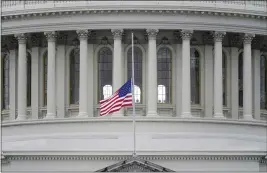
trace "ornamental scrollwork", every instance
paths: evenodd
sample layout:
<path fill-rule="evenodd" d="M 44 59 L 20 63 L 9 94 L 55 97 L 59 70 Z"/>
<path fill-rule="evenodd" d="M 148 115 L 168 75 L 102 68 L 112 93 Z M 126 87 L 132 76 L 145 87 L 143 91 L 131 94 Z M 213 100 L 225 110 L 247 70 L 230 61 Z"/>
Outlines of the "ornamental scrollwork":
<path fill-rule="evenodd" d="M 54 31 L 50 31 L 52 32 L 44 32 L 44 34 L 46 37 L 48 41 L 55 41 L 57 37 L 57 33 Z"/>
<path fill-rule="evenodd" d="M 91 32 L 92 31 L 86 30 L 77 30 L 76 32 L 78 35 L 79 39 L 87 39 Z"/>
<path fill-rule="evenodd" d="M 124 29 L 112 29 L 111 31 L 114 38 L 115 39 L 121 39 L 122 38 L 123 30 Z"/>
<path fill-rule="evenodd" d="M 226 32 L 220 32 L 216 31 L 214 32 L 213 33 L 213 37 L 215 42 L 222 42 L 223 39 L 226 34 Z"/>
<path fill-rule="evenodd" d="M 255 34 L 248 34 L 246 33 L 243 38 L 244 44 L 251 44 L 252 41 L 255 36 Z"/>
<path fill-rule="evenodd" d="M 192 38 L 193 32 L 192 30 L 181 30 L 181 36 L 183 40 L 190 40 Z"/>
<path fill-rule="evenodd" d="M 147 29 L 146 31 L 149 39 L 156 39 L 156 37 L 159 31 L 158 29 Z"/>
<path fill-rule="evenodd" d="M 19 43 L 20 44 L 25 44 L 27 40 L 27 35 L 23 33 L 19 33 L 21 34 L 16 34 L 15 36 L 17 39 Z"/>

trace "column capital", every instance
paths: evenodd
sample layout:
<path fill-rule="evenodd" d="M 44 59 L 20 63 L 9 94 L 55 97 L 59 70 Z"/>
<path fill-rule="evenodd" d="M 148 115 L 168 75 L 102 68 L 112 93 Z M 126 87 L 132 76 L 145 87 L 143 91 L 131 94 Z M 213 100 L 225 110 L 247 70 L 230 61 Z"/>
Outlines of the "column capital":
<path fill-rule="evenodd" d="M 112 29 L 111 31 L 114 38 L 115 39 L 119 39 L 119 41 L 122 37 L 123 31 L 123 29 Z"/>
<path fill-rule="evenodd" d="M 76 32 L 80 40 L 83 39 L 87 39 L 91 32 L 92 31 L 88 30 L 84 29 L 86 30 L 77 30 Z"/>
<path fill-rule="evenodd" d="M 52 42 L 56 41 L 57 33 L 55 31 L 51 31 L 49 32 L 44 32 L 44 34 L 46 37 L 48 41 Z"/>
<path fill-rule="evenodd" d="M 214 42 L 222 42 L 223 39 L 226 34 L 226 32 L 214 31 L 213 34 Z"/>
<path fill-rule="evenodd" d="M 146 31 L 148 35 L 149 39 L 156 39 L 156 37 L 159 31 L 158 29 L 147 29 Z"/>
<path fill-rule="evenodd" d="M 193 34 L 193 30 L 181 30 L 181 34 L 182 40 L 190 40 Z"/>
<path fill-rule="evenodd" d="M 251 42 L 255 36 L 255 34 L 251 34 L 245 33 L 243 39 L 244 44 L 251 44 Z"/>
<path fill-rule="evenodd" d="M 26 34 L 22 33 L 20 34 L 15 34 L 15 36 L 17 39 L 18 40 L 19 44 L 26 44 L 27 36 Z"/>

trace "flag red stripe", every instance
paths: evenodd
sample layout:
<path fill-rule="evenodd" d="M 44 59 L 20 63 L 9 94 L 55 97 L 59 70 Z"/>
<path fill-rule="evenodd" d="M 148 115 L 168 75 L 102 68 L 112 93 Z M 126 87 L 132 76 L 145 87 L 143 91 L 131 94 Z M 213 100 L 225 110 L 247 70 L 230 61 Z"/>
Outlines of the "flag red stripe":
<path fill-rule="evenodd" d="M 130 106 L 132 106 L 132 93 L 130 93 L 125 96 L 120 98 L 117 94 L 117 96 L 112 98 L 112 100 L 109 100 L 108 103 L 101 104 L 100 109 L 100 114 L 101 116 L 115 112 L 119 110 L 123 107 Z"/>
<path fill-rule="evenodd" d="M 128 96 L 121 98 L 112 99 L 114 100 L 111 102 L 108 103 L 110 104 L 101 105 L 100 108 L 101 110 L 105 110 L 110 108 L 111 106 L 115 106 L 113 105 L 124 100 L 130 100 L 128 99 L 132 100 L 132 95 L 128 95 Z"/>

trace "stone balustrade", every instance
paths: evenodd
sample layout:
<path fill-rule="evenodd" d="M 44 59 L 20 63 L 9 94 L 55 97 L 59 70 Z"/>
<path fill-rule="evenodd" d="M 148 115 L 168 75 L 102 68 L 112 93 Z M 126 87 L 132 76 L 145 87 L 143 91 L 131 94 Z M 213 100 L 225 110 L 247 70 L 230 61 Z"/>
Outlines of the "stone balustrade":
<path fill-rule="evenodd" d="M 77 6 L 77 10 L 81 8 L 87 8 L 91 9 L 92 8 L 96 10 L 105 7 L 113 8 L 117 10 L 121 8 L 127 8 L 125 9 L 134 8 L 138 9 L 139 7 L 146 8 L 154 8 L 152 9 L 158 8 L 167 9 L 165 8 L 174 9 L 186 8 L 191 9 L 209 9 L 213 11 L 218 11 L 222 12 L 223 11 L 227 12 L 234 10 L 244 11 L 248 11 L 256 14 L 261 13 L 264 15 L 267 11 L 267 1 L 167 1 L 169 2 L 161 1 L 140 1 L 136 2 L 132 1 L 118 1 L 114 2 L 108 1 L 93 1 L 89 0 L 85 1 L 49 1 L 45 0 L 29 1 L 21 0 L 23 1 L 12 1 L 2 0 L 2 15 L 10 15 L 20 13 L 30 13 L 36 9 L 41 10 L 48 11 L 52 10 L 57 11 L 58 9 L 71 7 L 72 11 Z"/>

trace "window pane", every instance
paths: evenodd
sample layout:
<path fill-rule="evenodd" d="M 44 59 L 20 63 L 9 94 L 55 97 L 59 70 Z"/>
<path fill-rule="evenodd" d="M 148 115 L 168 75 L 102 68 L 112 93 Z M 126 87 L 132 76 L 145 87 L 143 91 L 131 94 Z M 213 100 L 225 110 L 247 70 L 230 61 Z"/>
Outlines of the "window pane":
<path fill-rule="evenodd" d="M 191 63 L 190 67 L 191 83 L 191 103 L 194 104 L 200 104 L 200 57 L 199 53 L 196 49 L 192 48 L 191 47 L 190 54 L 190 63 Z"/>
<path fill-rule="evenodd" d="M 48 57 L 47 50 L 44 54 L 43 61 L 43 81 L 44 79 L 43 84 L 44 90 L 43 99 L 44 97 L 43 104 L 45 107 L 47 104 L 47 71 L 48 59 L 47 55 Z"/>
<path fill-rule="evenodd" d="M 103 87 L 103 91 L 104 99 L 105 99 L 111 96 L 112 94 L 112 86 L 110 85 L 106 85 Z"/>
<path fill-rule="evenodd" d="M 9 109 L 9 82 L 10 78 L 9 73 L 9 57 L 6 53 L 2 59 L 2 82 L 3 86 L 2 91 L 2 109 Z"/>
<path fill-rule="evenodd" d="M 70 104 L 79 104 L 79 84 L 80 66 L 80 50 L 78 49 L 73 49 L 70 54 Z"/>
<path fill-rule="evenodd" d="M 141 103 L 142 101 L 141 93 L 142 85 L 142 50 L 138 47 L 135 46 L 134 49 L 134 72 L 135 80 L 134 78 L 135 86 L 135 93 L 136 97 L 135 99 L 136 103 Z M 127 74 L 129 80 L 132 76 L 132 48 L 130 48 L 127 53 L 127 67 L 128 71 Z M 140 89 L 140 94 L 137 94 L 137 91 L 138 93 Z"/>
<path fill-rule="evenodd" d="M 104 86 L 106 85 L 110 85 L 112 89 L 112 61 L 113 63 L 112 55 L 112 51 L 107 47 L 101 48 L 98 54 L 98 78 L 99 76 L 98 85 L 99 87 L 97 88 L 103 88 L 101 89 L 100 89 L 98 93 L 100 94 L 98 96 L 99 100 L 105 99 L 103 98 L 107 96 L 105 92 L 105 96 L 104 94 Z"/>
<path fill-rule="evenodd" d="M 170 50 L 166 47 L 161 47 L 163 48 L 160 48 L 157 54 L 157 73 L 158 91 L 158 103 L 171 103 L 171 99 L 172 73 L 172 55 Z"/>
<path fill-rule="evenodd" d="M 243 52 L 239 54 L 238 67 L 239 65 L 238 70 L 238 78 L 239 82 L 238 80 L 239 84 L 239 107 L 243 107 Z"/>
<path fill-rule="evenodd" d="M 141 90 L 139 86 L 135 85 L 134 87 L 134 91 L 135 103 L 140 103 L 141 99 Z"/>
<path fill-rule="evenodd" d="M 27 107 L 30 107 L 31 105 L 31 55 L 28 51 L 27 53 Z"/>

